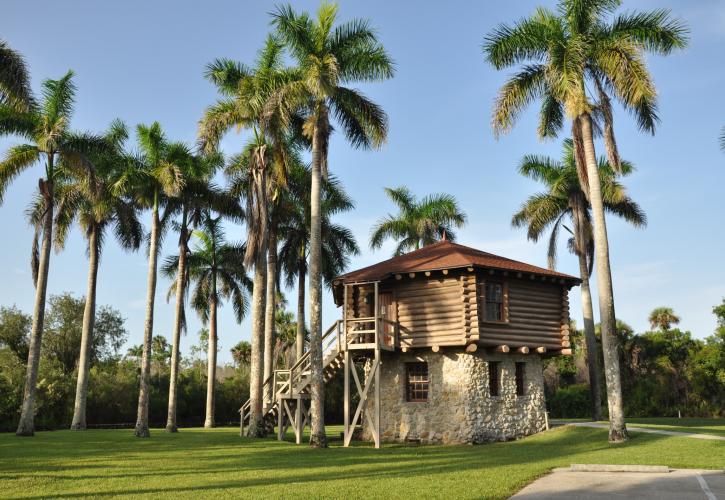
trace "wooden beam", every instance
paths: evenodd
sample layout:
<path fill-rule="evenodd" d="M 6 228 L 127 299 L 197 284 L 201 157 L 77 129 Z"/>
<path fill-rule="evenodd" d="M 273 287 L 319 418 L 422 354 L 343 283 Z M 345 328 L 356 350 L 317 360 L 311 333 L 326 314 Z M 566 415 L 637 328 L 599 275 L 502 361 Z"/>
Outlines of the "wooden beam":
<path fill-rule="evenodd" d="M 523 354 L 528 354 L 529 352 L 529 347 L 525 346 L 524 346 L 517 348 L 517 352 Z"/>
<path fill-rule="evenodd" d="M 495 269 L 489 269 L 488 272 L 489 275 L 493 275 L 495 271 L 493 270 Z"/>
<path fill-rule="evenodd" d="M 431 273 L 430 271 L 425 271 L 425 276 L 428 277 L 432 274 Z"/>
<path fill-rule="evenodd" d="M 508 353 L 510 350 L 509 346 L 507 345 L 500 345 L 494 349 L 496 353 L 497 352 L 504 353 Z"/>
<path fill-rule="evenodd" d="M 561 349 L 560 353 L 563 355 L 571 355 L 572 353 L 572 349 Z"/>
<path fill-rule="evenodd" d="M 442 269 L 442 274 L 444 275 L 448 275 L 449 271 L 448 269 L 444 269 L 443 271 Z"/>
<path fill-rule="evenodd" d="M 411 278 L 415 278 L 415 273 L 412 272 L 407 275 Z"/>
<path fill-rule="evenodd" d="M 474 343 L 470 343 L 472 344 L 467 345 L 465 349 L 465 352 L 470 353 L 476 352 L 478 346 Z"/>
<path fill-rule="evenodd" d="M 561 344 L 562 346 L 567 348 L 570 347 L 571 343 L 569 342 L 571 341 L 565 340 L 561 342 Z"/>
<path fill-rule="evenodd" d="M 472 267 L 467 267 L 467 271 L 469 272 L 473 272 L 474 268 Z"/>
<path fill-rule="evenodd" d="M 402 279 L 402 275 L 400 274 L 396 274 L 395 277 L 396 280 L 400 280 Z"/>
<path fill-rule="evenodd" d="M 540 347 L 536 347 L 535 351 L 540 354 L 542 354 L 546 353 L 547 349 L 547 348 L 543 346 L 538 346 Z"/>
<path fill-rule="evenodd" d="M 405 353 L 408 352 L 408 347 L 406 346 L 402 346 L 401 348 L 401 352 Z"/>
<path fill-rule="evenodd" d="M 440 346 L 438 345 L 433 345 L 432 347 L 432 351 L 436 353 L 440 351 Z"/>

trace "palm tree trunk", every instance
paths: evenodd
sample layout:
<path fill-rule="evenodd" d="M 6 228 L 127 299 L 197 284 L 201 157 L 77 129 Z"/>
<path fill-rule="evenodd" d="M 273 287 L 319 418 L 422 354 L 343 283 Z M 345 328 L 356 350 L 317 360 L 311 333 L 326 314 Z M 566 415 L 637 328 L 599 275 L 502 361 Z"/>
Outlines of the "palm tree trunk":
<path fill-rule="evenodd" d="M 252 302 L 252 326 L 250 376 L 250 418 L 248 432 L 248 437 L 264 437 L 266 433 L 263 420 L 263 396 L 262 392 L 263 384 L 264 329 L 265 317 L 266 271 L 266 252 L 259 251 L 255 263 L 255 271 L 253 283 Z"/>
<path fill-rule="evenodd" d="M 583 208 L 580 200 L 573 208 L 574 214 L 576 242 L 580 269 L 582 310 L 587 356 L 587 360 L 592 406 L 592 420 L 597 421 L 602 420 L 601 393 L 599 375 L 598 351 L 595 332 L 592 300 L 589 281 L 589 268 L 587 264 L 587 247 L 583 221 L 584 221 Z"/>
<path fill-rule="evenodd" d="M 264 372 L 263 379 L 266 380 L 272 375 L 274 368 L 275 324 L 276 296 L 277 244 L 276 223 L 272 215 L 273 220 L 270 222 L 269 230 L 267 256 L 267 275 L 266 292 L 264 343 L 265 347 L 264 354 Z M 274 389 L 270 383 L 264 395 L 264 404 L 265 408 L 271 405 L 273 401 L 273 395 Z"/>
<path fill-rule="evenodd" d="M 153 332 L 154 309 L 156 288 L 159 229 L 158 196 L 156 194 L 152 211 L 152 218 L 149 251 L 149 262 L 147 280 L 146 314 L 140 380 L 140 386 L 135 433 L 135 437 L 150 437 L 149 424 L 150 373 L 151 369 L 151 347 Z"/>
<path fill-rule="evenodd" d="M 298 270 L 298 289 L 297 312 L 296 337 L 296 352 L 295 363 L 304 355 L 305 331 L 305 268 L 304 263 L 301 263 Z"/>
<path fill-rule="evenodd" d="M 99 253 L 97 228 L 94 224 L 90 230 L 88 241 L 89 249 L 89 269 L 86 300 L 83 319 L 76 391 L 73 417 L 71 430 L 86 430 L 86 413 L 90 362 L 89 353 L 94 330 L 96 307 L 96 293 Z"/>
<path fill-rule="evenodd" d="M 21 414 L 16 434 L 18 436 L 34 436 L 34 413 L 37 377 L 40 358 L 46 299 L 47 286 L 49 270 L 50 252 L 52 244 L 52 238 L 54 207 L 53 181 L 50 180 L 40 184 L 46 189 L 44 193 L 46 210 L 43 223 L 43 235 L 38 270 L 30 341 Z M 48 161 L 48 170 L 52 173 L 52 156 Z"/>
<path fill-rule="evenodd" d="M 208 355 L 207 360 L 207 385 L 206 414 L 204 428 L 213 428 L 215 425 L 215 383 L 217 359 L 217 314 L 216 283 L 214 277 L 213 292 L 211 297 L 209 321 Z"/>
<path fill-rule="evenodd" d="M 610 423 L 609 442 L 622 442 L 628 439 L 624 416 L 618 353 L 618 343 L 615 330 L 616 323 L 606 224 L 599 175 L 594 146 L 591 117 L 588 113 L 583 113 L 580 117 L 589 185 L 590 201 L 592 208 L 595 252 L 603 354 Z"/>
<path fill-rule="evenodd" d="M 186 279 L 187 243 L 187 213 L 185 206 L 182 215 L 179 238 L 179 248 L 178 271 L 176 285 L 175 319 L 172 342 L 171 371 L 170 375 L 166 432 L 178 432 L 176 415 L 177 411 L 178 374 L 179 370 L 180 344 L 180 339 L 184 309 L 184 302 Z"/>
<path fill-rule="evenodd" d="M 324 104 L 320 104 L 318 120 L 314 130 L 312 148 L 311 203 L 310 267 L 310 309 L 311 313 L 310 324 L 311 331 L 310 340 L 311 387 L 311 427 L 310 446 L 314 447 L 327 448 L 327 443 L 324 422 L 324 388 L 322 358 L 322 324 L 321 241 L 321 166 L 326 160 L 326 152 L 323 147 L 324 139 L 321 135 L 321 121 L 326 118 L 326 112 Z"/>

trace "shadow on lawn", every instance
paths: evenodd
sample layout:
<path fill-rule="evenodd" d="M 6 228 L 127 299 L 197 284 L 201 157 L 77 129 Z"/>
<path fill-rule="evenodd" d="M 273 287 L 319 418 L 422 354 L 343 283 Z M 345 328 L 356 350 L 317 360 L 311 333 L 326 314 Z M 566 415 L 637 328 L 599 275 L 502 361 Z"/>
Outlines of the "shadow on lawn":
<path fill-rule="evenodd" d="M 12 464 L 0 462 L 0 479 L 40 479 L 63 482 L 65 493 L 39 495 L 31 498 L 86 496 L 69 492 L 77 482 L 122 480 L 131 478 L 146 481 L 153 476 L 164 482 L 163 486 L 137 487 L 92 492 L 93 496 L 109 496 L 125 494 L 152 494 L 252 487 L 342 480 L 399 478 L 457 473 L 461 474 L 482 469 L 517 466 L 537 469 L 536 475 L 541 475 L 553 466 L 552 459 L 571 463 L 574 456 L 610 449 L 602 437 L 606 433 L 597 429 L 560 429 L 519 441 L 476 446 L 428 446 L 412 447 L 389 445 L 377 450 L 361 444 L 347 449 L 337 445 L 328 450 L 316 450 L 270 439 L 260 441 L 241 438 L 229 433 L 184 430 L 184 442 L 171 435 L 162 440 L 138 441 L 126 437 L 80 441 L 66 442 L 62 448 L 44 449 L 41 457 L 26 449 L 23 454 L 30 460 L 13 460 Z M 638 435 L 624 447 L 633 448 L 664 438 L 664 436 Z M 198 476 L 198 484 L 174 485 L 173 476 Z M 149 454 L 163 454 L 163 459 L 154 460 L 153 471 L 148 471 Z M 208 477 L 212 475 L 234 475 L 229 480 L 215 481 Z M 79 463 L 68 463 L 71 457 L 77 458 Z M 52 474 L 72 469 L 70 474 Z M 90 468 L 99 473 L 84 473 Z M 63 460 L 64 464 L 53 464 L 57 460 Z"/>

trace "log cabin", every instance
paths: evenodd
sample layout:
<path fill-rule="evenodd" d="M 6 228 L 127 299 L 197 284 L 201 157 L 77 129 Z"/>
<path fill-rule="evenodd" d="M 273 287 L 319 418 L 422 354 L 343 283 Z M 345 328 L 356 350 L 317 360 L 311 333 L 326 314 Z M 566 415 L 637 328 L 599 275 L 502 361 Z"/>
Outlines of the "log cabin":
<path fill-rule="evenodd" d="M 580 282 L 578 278 L 509 259 L 447 241 L 443 241 L 341 276 L 334 281 L 333 291 L 336 304 L 343 309 L 343 331 L 350 351 L 373 349 L 380 343 L 379 361 L 371 354 L 365 361 L 366 379 L 373 378 L 366 410 L 371 417 L 364 420 L 364 435 L 375 441 L 416 441 L 428 443 L 469 443 L 511 439 L 541 431 L 546 426 L 542 357 L 570 354 L 568 291 Z"/>
<path fill-rule="evenodd" d="M 337 277 L 332 286 L 334 301 L 342 310 L 342 318 L 323 334 L 323 361 L 325 382 L 344 370 L 344 444 L 361 435 L 379 447 L 381 442 L 470 443 L 513 439 L 539 432 L 546 426 L 543 374 L 543 358 L 570 354 L 568 292 L 581 281 L 576 277 L 505 258 L 445 240 Z M 279 440 L 292 425 L 298 444 L 307 421 L 311 374 L 308 352 L 288 370 L 276 370 L 270 383 L 274 395 L 267 403 L 267 413 L 278 426 Z M 246 416 L 242 407 L 242 426 Z"/>

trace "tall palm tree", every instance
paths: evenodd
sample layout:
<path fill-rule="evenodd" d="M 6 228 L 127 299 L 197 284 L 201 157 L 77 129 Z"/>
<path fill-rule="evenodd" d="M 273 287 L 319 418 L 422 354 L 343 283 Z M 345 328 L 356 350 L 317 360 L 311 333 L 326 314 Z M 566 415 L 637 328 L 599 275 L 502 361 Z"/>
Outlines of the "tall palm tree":
<path fill-rule="evenodd" d="M 674 312 L 672 308 L 668 307 L 656 307 L 650 314 L 648 320 L 652 329 L 658 328 L 662 331 L 666 331 L 670 329 L 673 324 L 680 324 L 680 318 Z"/>
<path fill-rule="evenodd" d="M 280 227 L 279 232 L 282 238 L 279 254 L 279 262 L 288 287 L 297 286 L 296 350 L 295 355 L 297 360 L 303 355 L 306 335 L 305 318 L 305 283 L 307 273 L 311 231 L 310 196 L 309 186 L 312 173 L 308 167 L 297 166 L 290 174 L 290 181 L 285 202 L 290 208 Z M 322 275 L 327 285 L 331 286 L 332 280 L 347 268 L 350 256 L 358 255 L 360 251 L 352 233 L 349 229 L 330 221 L 333 215 L 353 209 L 354 205 L 341 184 L 334 176 L 330 176 L 323 181 L 321 209 L 322 227 Z"/>
<path fill-rule="evenodd" d="M 191 156 L 181 163 L 184 167 L 184 185 L 177 196 L 169 198 L 165 206 L 162 225 L 178 214 L 179 218 L 174 224 L 178 231 L 178 274 L 174 277 L 175 283 L 174 290 L 176 297 L 174 327 L 172 337 L 172 354 L 166 431 L 177 432 L 176 412 L 180 353 L 179 349 L 181 332 L 185 327 L 185 302 L 188 275 L 186 267 L 186 260 L 189 250 L 188 243 L 193 229 L 200 225 L 210 208 L 240 222 L 242 213 L 237 200 L 218 188 L 211 180 L 218 168 L 223 165 L 223 157 L 219 154 Z"/>
<path fill-rule="evenodd" d="M 0 202 L 13 179 L 26 169 L 40 162 L 44 162 L 44 176 L 39 179 L 39 193 L 42 198 L 43 210 L 42 222 L 36 226 L 33 244 L 33 279 L 36 287 L 26 379 L 20 420 L 16 434 L 20 436 L 31 436 L 34 432 L 34 402 L 44 320 L 47 285 L 55 208 L 55 181 L 60 172 L 61 162 L 65 171 L 72 172 L 79 176 L 87 175 L 91 168 L 87 154 L 104 151 L 107 143 L 103 138 L 89 134 L 72 133 L 69 127 L 72 114 L 76 89 L 72 81 L 73 72 L 70 71 L 59 80 L 47 80 L 43 82 L 41 103 L 25 111 L 16 109 L 5 104 L 0 105 L 0 135 L 18 135 L 30 142 L 13 146 L 6 152 L 0 164 Z"/>
<path fill-rule="evenodd" d="M 94 168 L 92 175 L 77 177 L 61 176 L 56 185 L 58 204 L 57 208 L 55 241 L 58 248 L 64 247 L 69 230 L 76 220 L 87 240 L 89 265 L 86 301 L 83 318 L 74 409 L 71 430 L 85 430 L 90 360 L 90 347 L 93 341 L 96 307 L 97 274 L 106 233 L 110 228 L 122 248 L 136 250 L 140 245 L 144 229 L 138 219 L 137 206 L 125 196 L 114 192 L 112 188 L 121 170 L 124 158 L 123 145 L 128 136 L 127 129 L 121 121 L 116 120 L 110 126 L 104 137 L 109 143 L 107 152 L 89 156 Z M 35 207 L 34 222 L 40 223 L 42 219 L 42 202 Z"/>
<path fill-rule="evenodd" d="M 538 241 L 549 228 L 548 263 L 550 269 L 555 269 L 557 242 L 561 227 L 571 231 L 570 248 L 578 258 L 581 283 L 582 309 L 592 403 L 592 416 L 595 421 L 601 420 L 602 416 L 599 377 L 599 361 L 589 280 L 594 257 L 591 222 L 591 209 L 579 180 L 574 158 L 573 142 L 567 138 L 564 142 L 561 162 L 544 156 L 526 155 L 520 164 L 519 173 L 545 184 L 546 191 L 530 197 L 512 219 L 512 225 L 516 227 L 527 227 L 529 240 Z M 604 207 L 607 212 L 621 217 L 637 227 L 643 227 L 646 223 L 646 217 L 640 207 L 627 196 L 625 188 L 616 180 L 619 175 L 627 175 L 634 170 L 628 162 L 621 162 L 619 174 L 604 158 L 600 158 L 598 171 L 601 179 Z M 564 225 L 567 219 L 573 224 L 571 230 Z"/>
<path fill-rule="evenodd" d="M 302 108 L 306 115 L 303 129 L 312 146 L 310 273 L 311 332 L 310 343 L 311 377 L 311 427 L 310 446 L 327 447 L 327 441 L 324 428 L 324 383 L 322 373 L 322 219 L 321 210 L 322 188 L 321 179 L 327 175 L 329 139 L 332 131 L 331 113 L 353 146 L 359 148 L 378 148 L 386 141 L 388 125 L 385 112 L 360 92 L 345 85 L 357 81 L 372 81 L 392 78 L 394 71 L 393 64 L 374 31 L 366 20 L 355 20 L 335 26 L 338 5 L 323 1 L 314 19 L 306 13 L 297 13 L 290 5 L 278 7 L 272 15 L 277 31 L 299 66 L 299 79 L 281 88 L 271 102 L 287 111 L 283 118 Z"/>
<path fill-rule="evenodd" d="M 243 262 L 245 249 L 243 245 L 226 243 L 220 216 L 210 217 L 208 210 L 202 217 L 200 229 L 192 232 L 198 243 L 190 251 L 187 247 L 187 280 L 196 283 L 191 299 L 192 305 L 204 323 L 209 325 L 209 334 L 207 368 L 207 390 L 205 428 L 215 427 L 214 417 L 215 387 L 218 345 L 217 311 L 223 300 L 228 300 L 232 305 L 237 322 L 240 323 L 246 314 L 248 307 L 248 294 L 251 289 L 251 280 L 247 277 Z M 181 271 L 181 259 L 176 255 L 167 259 L 162 269 L 163 274 L 170 278 L 178 276 Z M 176 292 L 178 297 L 178 280 L 172 286 L 171 292 Z"/>
<path fill-rule="evenodd" d="M 199 140 L 202 150 L 209 152 L 215 151 L 223 134 L 234 127 L 253 130 L 253 139 L 246 144 L 243 152 L 230 162 L 226 172 L 232 177 L 240 177 L 237 193 L 246 198 L 247 242 L 244 265 L 255 269 L 252 303 L 252 353 L 250 381 L 251 410 L 248 431 L 249 437 L 260 437 L 266 434 L 262 420 L 265 317 L 267 258 L 269 219 L 269 195 L 275 185 L 284 185 L 286 181 L 286 166 L 288 154 L 287 126 L 279 119 L 276 107 L 269 102 L 276 89 L 294 79 L 296 72 L 284 67 L 282 46 L 276 38 L 269 36 L 259 53 L 253 68 L 225 59 L 219 59 L 208 65 L 206 76 L 216 85 L 223 98 L 207 109 L 199 125 Z"/>
<path fill-rule="evenodd" d="M 21 54 L 14 50 L 4 41 L 0 38 L 0 105 L 5 106 L 21 111 L 29 111 L 35 104 L 31 88 L 29 71 L 25 62 Z"/>
<path fill-rule="evenodd" d="M 521 64 L 523 68 L 501 88 L 493 109 L 493 129 L 498 134 L 509 131 L 521 111 L 534 99 L 542 100 L 538 132 L 541 137 L 553 137 L 560 131 L 566 115 L 571 121 L 579 179 L 592 207 L 598 290 L 610 422 L 609 441 L 620 442 L 628 438 L 624 418 L 615 331 L 616 323 L 605 217 L 594 143 L 593 113 L 607 111 L 607 102 L 594 102 L 587 92 L 588 88 L 604 88 L 627 109 L 632 112 L 642 130 L 652 133 L 658 120 L 656 112 L 656 89 L 644 61 L 645 51 L 664 55 L 687 44 L 687 31 L 683 24 L 671 18 L 668 10 L 620 14 L 609 20 L 621 2 L 617 0 L 559 0 L 557 13 L 541 7 L 529 18 L 523 19 L 512 26 L 501 25 L 486 37 L 484 48 L 488 61 L 498 70 Z M 605 119 L 605 139 L 612 139 L 610 120 Z M 617 167 L 617 160 L 612 156 L 613 166 Z"/>
<path fill-rule="evenodd" d="M 385 188 L 386 195 L 398 206 L 399 212 L 396 216 L 391 214 L 380 220 L 372 227 L 370 245 L 372 249 L 379 249 L 387 238 L 395 239 L 398 243 L 394 255 L 400 255 L 411 250 L 417 249 L 443 239 L 455 242 L 456 236 L 452 227 L 459 228 L 466 224 L 467 218 L 466 214 L 461 210 L 454 196 L 446 194 L 435 194 L 427 196 L 418 201 L 408 188 L 404 187 L 394 188 Z"/>
<path fill-rule="evenodd" d="M 190 151 L 184 144 L 169 142 L 165 136 L 159 123 L 155 122 L 149 126 L 137 125 L 137 142 L 140 153 L 135 157 L 130 159 L 114 186 L 115 191 L 121 193 L 131 193 L 138 206 L 151 209 L 151 225 L 148 237 L 148 261 L 146 310 L 137 420 L 134 433 L 138 437 L 150 437 L 148 422 L 150 389 L 151 351 L 159 248 L 164 230 L 159 211 L 167 202 L 170 197 L 178 196 L 185 184 L 184 174 L 190 160 Z"/>

